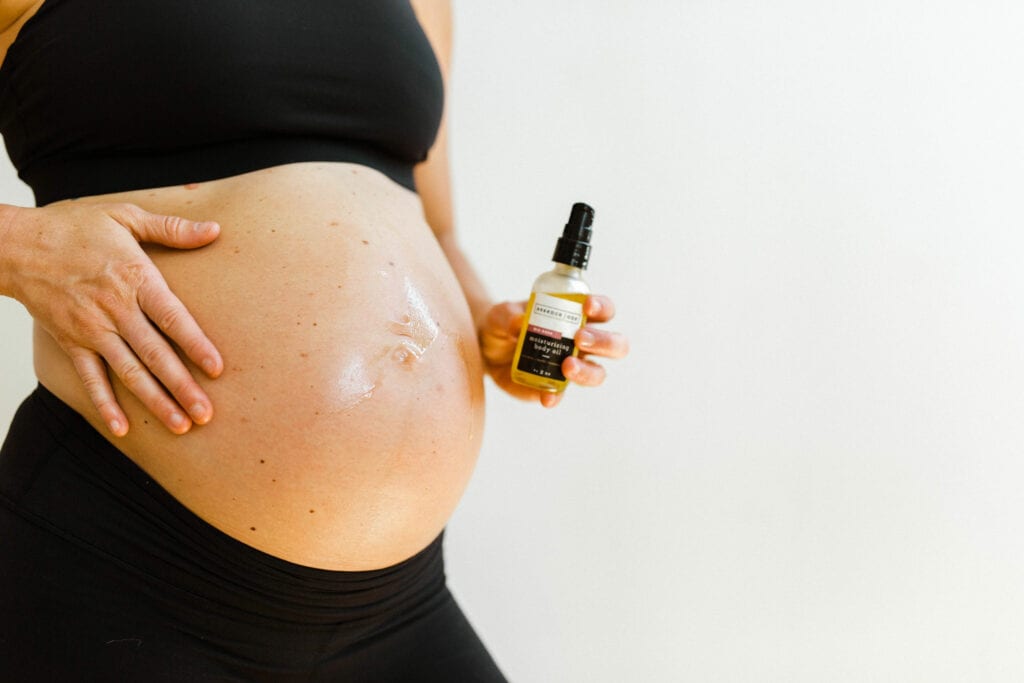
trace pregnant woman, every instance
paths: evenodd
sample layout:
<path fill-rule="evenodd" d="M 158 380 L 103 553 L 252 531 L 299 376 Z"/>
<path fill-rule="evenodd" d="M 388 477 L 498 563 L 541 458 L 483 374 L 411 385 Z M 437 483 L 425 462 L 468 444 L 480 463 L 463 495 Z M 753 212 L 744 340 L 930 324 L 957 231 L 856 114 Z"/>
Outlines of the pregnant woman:
<path fill-rule="evenodd" d="M 40 385 L 18 411 L 0 455 L 0 679 L 24 681 L 499 681 L 504 679 L 445 587 L 440 538 L 473 469 L 482 437 L 485 372 L 504 390 L 552 406 L 559 398 L 511 385 L 508 375 L 523 304 L 491 304 L 453 237 L 442 112 L 450 30 L 449 9 L 443 2 L 215 0 L 4 0 L 0 6 L 0 126 L 11 160 L 35 193 L 37 208 L 0 206 L 0 293 L 20 300 L 35 319 L 34 360 Z M 625 338 L 588 323 L 586 353 L 614 357 L 626 353 Z M 566 377 L 581 385 L 599 385 L 605 371 L 585 357 L 564 362 Z M 608 321 L 614 308 L 607 297 L 591 296 L 585 308 L 591 322 Z"/>

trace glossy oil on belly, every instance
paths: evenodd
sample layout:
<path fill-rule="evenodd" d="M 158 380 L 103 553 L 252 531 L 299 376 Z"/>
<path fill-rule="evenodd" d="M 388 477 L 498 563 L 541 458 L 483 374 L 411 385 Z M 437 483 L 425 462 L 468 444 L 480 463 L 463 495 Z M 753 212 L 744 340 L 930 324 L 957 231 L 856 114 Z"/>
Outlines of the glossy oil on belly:
<path fill-rule="evenodd" d="M 215 420 L 183 437 L 170 436 L 123 389 L 119 391 L 133 426 L 129 436 L 114 443 L 192 510 L 227 533 L 269 553 L 308 565 L 332 568 L 369 568 L 412 555 L 440 532 L 467 483 L 479 446 L 483 412 L 482 369 L 467 305 L 455 279 L 423 216 L 417 197 L 374 171 L 346 164 L 294 164 L 198 185 L 134 192 L 122 198 L 150 211 L 221 222 L 221 237 L 211 246 L 191 252 L 154 249 L 150 253 L 168 282 L 217 345 L 226 361 L 221 378 L 201 381 L 215 405 Z M 36 347 L 46 384 L 83 413 L 89 410 L 73 371 L 44 338 Z"/>

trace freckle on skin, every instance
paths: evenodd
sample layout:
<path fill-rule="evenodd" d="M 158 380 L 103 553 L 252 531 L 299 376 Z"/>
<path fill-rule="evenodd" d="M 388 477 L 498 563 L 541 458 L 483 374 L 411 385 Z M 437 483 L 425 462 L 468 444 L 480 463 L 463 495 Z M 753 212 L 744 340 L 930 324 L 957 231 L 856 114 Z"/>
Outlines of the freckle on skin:
<path fill-rule="evenodd" d="M 256 531 L 256 528 L 254 527 L 250 527 L 251 532 L 252 531 Z"/>
<path fill-rule="evenodd" d="M 311 514 L 312 514 L 316 511 L 314 509 L 310 509 L 309 512 Z"/>
<path fill-rule="evenodd" d="M 330 224 L 332 226 L 337 226 L 341 224 L 337 221 L 331 221 Z"/>
<path fill-rule="evenodd" d="M 370 243 L 366 240 L 361 240 L 363 245 L 367 245 Z"/>
<path fill-rule="evenodd" d="M 304 358 L 308 358 L 308 353 L 302 352 L 300 352 L 300 357 Z"/>
<path fill-rule="evenodd" d="M 260 459 L 260 464 L 265 464 L 265 460 L 264 459 Z"/>

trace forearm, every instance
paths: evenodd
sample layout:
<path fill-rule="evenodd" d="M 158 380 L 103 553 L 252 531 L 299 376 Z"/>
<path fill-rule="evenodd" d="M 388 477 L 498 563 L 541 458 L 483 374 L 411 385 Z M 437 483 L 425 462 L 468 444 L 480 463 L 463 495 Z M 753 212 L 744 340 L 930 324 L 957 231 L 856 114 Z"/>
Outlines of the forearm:
<path fill-rule="evenodd" d="M 18 207 L 0 203 L 0 296 L 14 297 L 14 259 L 17 248 L 17 236 L 15 226 L 17 216 L 25 209 Z"/>
<path fill-rule="evenodd" d="M 486 316 L 492 305 L 492 301 L 481 279 L 464 253 L 459 246 L 453 234 L 449 232 L 438 237 L 438 241 L 453 270 L 466 298 L 474 323 L 475 329 L 479 330 Z"/>

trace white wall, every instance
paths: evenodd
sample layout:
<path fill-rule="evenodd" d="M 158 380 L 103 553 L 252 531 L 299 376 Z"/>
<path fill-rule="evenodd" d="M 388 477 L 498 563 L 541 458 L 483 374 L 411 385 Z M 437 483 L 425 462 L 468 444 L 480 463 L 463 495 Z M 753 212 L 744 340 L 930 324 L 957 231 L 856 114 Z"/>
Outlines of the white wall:
<path fill-rule="evenodd" d="M 936 682 L 1024 681 L 1024 496 L 1024 323 L 1022 253 L 1024 6 L 1011 2 L 952 3 L 899 0 L 736 2 L 459 2 L 452 119 L 458 214 L 464 243 L 498 297 L 522 297 L 546 262 L 571 202 L 585 199 L 597 208 L 591 280 L 620 303 L 618 326 L 632 334 L 633 357 L 614 363 L 603 390 L 573 389 L 555 412 L 519 404 L 491 392 L 486 440 L 476 478 L 449 528 L 448 551 L 452 588 L 513 681 Z M 0 309 L 0 420 L 6 421 L 30 386 L 27 321 L 17 305 L 5 301 Z M 27 196 L 8 171 L 0 182 L 0 200 L 23 203 Z"/>

